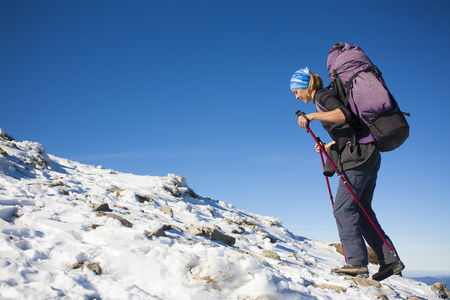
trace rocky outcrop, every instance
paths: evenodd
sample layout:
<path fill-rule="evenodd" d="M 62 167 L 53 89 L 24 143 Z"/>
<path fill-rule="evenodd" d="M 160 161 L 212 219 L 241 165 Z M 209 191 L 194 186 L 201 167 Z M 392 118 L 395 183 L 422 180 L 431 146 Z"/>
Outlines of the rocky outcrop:
<path fill-rule="evenodd" d="M 209 228 L 201 226 L 191 226 L 193 227 L 188 227 L 188 232 L 193 235 L 196 236 L 204 236 L 212 240 L 222 242 L 227 245 L 230 246 L 234 245 L 236 241 L 237 240 L 233 237 L 226 235 L 220 231 L 216 229 Z"/>
<path fill-rule="evenodd" d="M 170 193 L 173 197 L 189 196 L 193 198 L 199 198 L 199 197 L 192 189 L 187 186 L 185 179 L 185 177 L 181 176 L 177 176 L 169 173 L 168 177 L 170 176 L 169 184 L 165 185 L 162 186 L 163 189 Z"/>
<path fill-rule="evenodd" d="M 442 282 L 439 282 L 432 285 L 431 288 L 436 294 L 436 296 L 442 299 L 450 299 L 450 293 L 447 289 L 447 288 L 446 284 Z"/>

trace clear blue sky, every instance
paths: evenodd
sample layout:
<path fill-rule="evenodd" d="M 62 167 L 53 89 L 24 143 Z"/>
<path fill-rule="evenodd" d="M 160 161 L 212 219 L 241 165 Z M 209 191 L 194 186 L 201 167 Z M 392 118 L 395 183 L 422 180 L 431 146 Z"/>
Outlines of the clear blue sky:
<path fill-rule="evenodd" d="M 313 148 L 314 142 L 304 129 L 299 128 L 294 113 L 298 108 L 311 113 L 315 108 L 295 99 L 289 88 L 289 79 L 297 69 L 307 66 L 329 83 L 326 62 L 329 48 L 338 41 L 359 44 L 382 71 L 389 87 L 404 111 L 410 112 L 411 137 L 399 150 L 384 154 L 374 204 L 381 223 L 394 242 L 408 269 L 450 271 L 449 213 L 450 203 L 448 188 L 448 125 L 449 97 L 445 91 L 450 81 L 448 53 L 450 46 L 450 1 L 265 1 L 82 1 L 10 1 L 2 0 L 0 5 L 0 96 L 2 107 L 0 127 L 18 140 L 39 141 L 49 153 L 84 163 L 136 174 L 164 176 L 173 173 L 185 176 L 190 186 L 199 194 L 223 200 L 247 211 L 280 218 L 288 229 L 305 237 L 333 242 L 338 238 L 319 157 Z M 318 123 L 311 123 L 312 130 L 325 141 L 329 138 Z"/>

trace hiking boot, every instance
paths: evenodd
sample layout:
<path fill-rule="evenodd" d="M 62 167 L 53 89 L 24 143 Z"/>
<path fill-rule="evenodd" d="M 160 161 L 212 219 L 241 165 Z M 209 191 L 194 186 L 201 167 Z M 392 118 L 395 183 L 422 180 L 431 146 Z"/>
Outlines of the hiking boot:
<path fill-rule="evenodd" d="M 345 275 L 357 277 L 367 278 L 369 275 L 368 269 L 366 265 L 350 265 L 348 264 L 340 268 L 335 268 L 331 270 L 331 273 L 338 275 Z"/>
<path fill-rule="evenodd" d="M 380 267 L 378 272 L 372 276 L 372 280 L 380 281 L 385 279 L 393 275 L 401 275 L 401 271 L 405 268 L 405 266 L 401 261 L 397 261 L 397 262 L 392 263 L 381 266 Z"/>

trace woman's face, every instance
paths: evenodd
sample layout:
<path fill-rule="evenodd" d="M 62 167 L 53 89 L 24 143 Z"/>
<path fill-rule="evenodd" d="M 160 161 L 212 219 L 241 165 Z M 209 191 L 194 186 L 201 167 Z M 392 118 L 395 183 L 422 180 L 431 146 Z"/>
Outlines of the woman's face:
<path fill-rule="evenodd" d="M 295 95 L 296 99 L 302 100 L 304 103 L 308 103 L 313 100 L 312 99 L 311 95 L 308 93 L 307 89 L 293 89 L 292 91 Z"/>

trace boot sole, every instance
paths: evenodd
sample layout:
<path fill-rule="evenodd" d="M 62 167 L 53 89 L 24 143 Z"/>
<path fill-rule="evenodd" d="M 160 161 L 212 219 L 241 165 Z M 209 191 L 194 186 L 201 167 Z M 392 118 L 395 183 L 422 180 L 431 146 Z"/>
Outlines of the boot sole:
<path fill-rule="evenodd" d="M 358 274 L 351 274 L 343 272 L 333 272 L 330 274 L 342 276 L 347 276 L 359 278 L 368 278 L 369 276 L 369 274 L 368 273 Z"/>

